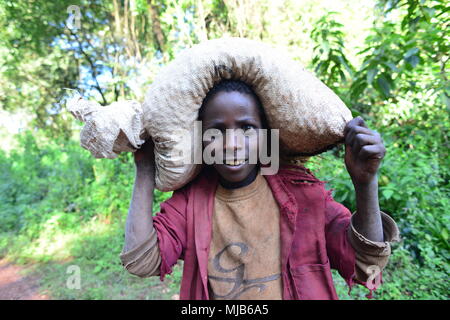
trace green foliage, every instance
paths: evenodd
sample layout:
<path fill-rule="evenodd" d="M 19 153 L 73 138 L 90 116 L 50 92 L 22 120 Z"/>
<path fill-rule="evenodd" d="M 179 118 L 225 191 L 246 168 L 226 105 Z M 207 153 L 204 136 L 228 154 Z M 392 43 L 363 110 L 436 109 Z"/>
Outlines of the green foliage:
<path fill-rule="evenodd" d="M 355 107 L 361 112 L 369 112 L 368 107 L 379 105 L 380 101 L 390 100 L 397 103 L 400 96 L 408 92 L 420 93 L 428 92 L 441 97 L 440 103 L 447 103 L 450 91 L 446 70 L 446 65 L 448 61 L 449 41 L 445 31 L 448 27 L 448 7 L 444 6 L 444 1 L 397 1 L 383 0 L 379 2 L 380 11 L 372 32 L 366 39 L 366 47 L 359 53 L 366 55 L 350 89 L 349 96 Z M 400 18 L 392 17 L 396 13 Z"/>
<path fill-rule="evenodd" d="M 345 53 L 344 42 L 344 35 L 342 31 L 343 25 L 335 20 L 334 19 L 335 12 L 330 12 L 320 18 L 312 31 L 311 35 L 312 39 L 318 44 L 314 48 L 314 56 L 311 63 L 315 66 L 314 70 L 317 76 L 327 85 L 334 90 L 338 90 L 346 84 L 348 79 L 352 77 L 353 73 L 353 67 L 347 58 Z"/>
<path fill-rule="evenodd" d="M 46 144 L 44 148 L 39 147 L 36 139 L 30 131 L 18 137 L 20 146 L 20 150 L 13 150 L 8 157 L 2 151 L 0 157 L 2 166 L 1 175 L 4 182 L 1 186 L 3 191 L 0 196 L 2 209 L 0 214 L 9 222 L 0 227 L 2 231 L 26 229 L 32 234 L 31 226 L 44 221 L 53 215 L 55 211 L 65 212 L 70 210 L 70 205 L 73 195 L 83 188 L 86 179 L 92 179 L 92 160 L 87 153 L 75 152 L 79 147 L 73 142 L 66 143 L 62 142 L 54 142 L 50 144 Z M 74 223 L 76 219 L 64 217 L 61 223 L 65 226 L 71 219 Z"/>
<path fill-rule="evenodd" d="M 362 115 L 370 127 L 381 133 L 387 150 L 379 175 L 380 207 L 394 218 L 399 226 L 402 239 L 401 244 L 395 245 L 390 263 L 383 274 L 385 282 L 376 296 L 383 299 L 449 299 L 446 287 L 449 271 L 450 248 L 448 232 L 450 225 L 450 217 L 447 211 L 449 206 L 449 179 L 450 171 L 448 138 L 450 126 L 448 98 L 449 86 L 446 65 L 448 61 L 448 38 L 444 33 L 448 25 L 448 10 L 441 1 L 401 1 L 378 1 L 378 16 L 370 33 L 366 39 L 366 47 L 358 53 L 363 56 L 362 64 L 353 74 L 350 86 L 344 83 L 339 84 L 338 94 L 347 102 L 355 115 Z M 329 182 L 336 200 L 355 211 L 354 191 L 343 162 L 343 152 L 342 148 L 327 153 L 310 163 L 310 167 L 323 179 Z M 318 23 L 328 27 L 326 33 L 338 38 L 343 38 L 337 30 L 342 26 L 338 23 L 324 22 L 333 19 L 333 15 L 325 15 Z M 320 69 L 322 59 L 318 52 L 313 60 L 317 65 L 318 74 L 324 79 L 333 78 L 332 69 Z M 320 44 L 323 39 L 316 34 L 314 39 Z M 336 52 L 341 52 L 345 44 L 340 43 Z M 339 288 L 340 296 L 344 296 L 343 288 Z M 364 297 L 358 290 L 358 298 Z"/>
<path fill-rule="evenodd" d="M 66 141 L 48 140 L 40 134 L 28 131 L 18 136 L 19 146 L 8 154 L 0 150 L 1 185 L 0 204 L 0 257 L 7 257 L 19 263 L 37 263 L 40 267 L 35 271 L 42 280 L 42 287 L 51 293 L 51 297 L 57 299 L 168 299 L 176 293 L 180 280 L 174 277 L 161 285 L 158 278 L 140 279 L 128 274 L 121 264 L 119 257 L 123 246 L 125 218 L 128 210 L 129 199 L 134 178 L 134 171 L 131 154 L 121 155 L 115 160 L 96 160 L 74 140 Z M 69 289 L 65 284 L 67 277 L 67 268 L 72 265 L 79 266 L 81 271 L 81 290 Z M 155 207 L 159 209 L 159 203 L 171 195 L 156 190 Z"/>

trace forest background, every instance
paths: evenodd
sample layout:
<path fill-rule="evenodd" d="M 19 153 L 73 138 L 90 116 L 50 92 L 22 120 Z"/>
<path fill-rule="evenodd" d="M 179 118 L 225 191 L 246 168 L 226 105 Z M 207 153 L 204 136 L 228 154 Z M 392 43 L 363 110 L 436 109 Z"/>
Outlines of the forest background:
<path fill-rule="evenodd" d="M 112 0 L 9 1 L 1 0 L 0 9 L 0 258 L 25 267 L 39 279 L 39 289 L 53 299 L 176 299 L 181 277 L 181 262 L 167 280 L 161 283 L 158 278 L 142 279 L 130 275 L 121 267 L 119 258 L 124 238 L 124 227 L 134 179 L 132 154 L 122 154 L 116 159 L 95 159 L 79 145 L 80 124 L 65 109 L 66 100 L 77 90 L 85 97 L 106 106 L 117 100 L 134 99 L 142 101 L 147 87 L 159 70 L 184 49 L 207 39 L 235 36 L 257 39 L 285 49 L 292 58 L 298 60 L 338 94 L 356 116 L 361 115 L 371 127 L 381 133 L 388 151 L 379 173 L 380 207 L 396 220 L 401 232 L 402 241 L 394 246 L 390 262 L 383 275 L 384 284 L 374 294 L 375 299 L 449 299 L 449 134 L 450 87 L 448 77 L 449 45 L 449 8 L 444 0 L 377 0 L 369 1 L 335 0 L 272 1 L 230 0 Z M 335 199 L 354 211 L 355 205 L 354 191 L 343 161 L 343 147 L 313 158 L 308 165 L 333 191 Z M 354 287 L 349 297 L 343 280 L 334 272 L 334 279 L 340 299 L 366 299 L 367 289 Z M 81 280 L 77 289 L 68 284 L 70 266 L 77 266 Z M 154 209 L 171 194 L 156 191 Z"/>

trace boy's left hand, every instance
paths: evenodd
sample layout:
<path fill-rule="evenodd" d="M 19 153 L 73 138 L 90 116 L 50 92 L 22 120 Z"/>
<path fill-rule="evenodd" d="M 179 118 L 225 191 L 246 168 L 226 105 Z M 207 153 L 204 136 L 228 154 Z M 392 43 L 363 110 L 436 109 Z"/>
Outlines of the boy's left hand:
<path fill-rule="evenodd" d="M 368 129 L 364 121 L 361 117 L 357 117 L 348 122 L 344 130 L 345 145 L 346 149 L 345 156 L 345 164 L 354 184 L 364 185 L 372 182 L 376 177 L 377 172 L 386 151 L 380 135 L 378 132 Z"/>

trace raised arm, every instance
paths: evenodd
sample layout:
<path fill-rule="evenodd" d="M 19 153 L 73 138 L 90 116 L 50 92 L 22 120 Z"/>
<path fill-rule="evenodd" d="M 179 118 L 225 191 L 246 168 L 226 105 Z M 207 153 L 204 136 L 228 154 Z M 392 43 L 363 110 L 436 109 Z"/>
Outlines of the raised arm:
<path fill-rule="evenodd" d="M 125 242 L 123 252 L 126 252 L 147 241 L 154 231 L 152 215 L 153 193 L 155 184 L 154 179 L 155 171 L 153 143 L 150 138 L 141 148 L 134 153 L 135 169 L 135 180 L 132 197 L 126 222 L 125 233 Z"/>
<path fill-rule="evenodd" d="M 378 196 L 378 186 L 377 171 L 386 152 L 380 135 L 376 132 L 368 129 L 364 121 L 361 117 L 357 117 L 349 122 L 345 129 L 345 142 L 346 148 L 345 159 L 345 163 L 352 180 L 356 194 L 356 204 L 357 210 L 353 217 L 353 225 L 356 230 L 366 238 L 372 241 L 380 242 L 384 241 L 382 221 L 379 205 Z"/>
<path fill-rule="evenodd" d="M 136 177 L 130 206 L 125 228 L 125 244 L 120 257 L 123 266 L 131 273 L 140 277 L 147 277 L 159 275 L 161 279 L 172 270 L 173 265 L 181 258 L 186 247 L 186 216 L 187 200 L 184 188 L 174 191 L 171 198 L 161 203 L 161 211 L 153 218 L 152 213 L 153 193 L 155 185 L 155 169 L 153 145 L 153 141 L 148 141 L 135 153 Z"/>

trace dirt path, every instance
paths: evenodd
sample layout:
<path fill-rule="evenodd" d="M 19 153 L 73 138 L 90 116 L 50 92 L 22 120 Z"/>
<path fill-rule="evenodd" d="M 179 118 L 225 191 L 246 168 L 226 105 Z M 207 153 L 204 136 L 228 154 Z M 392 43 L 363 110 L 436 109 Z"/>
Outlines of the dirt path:
<path fill-rule="evenodd" d="M 47 295 L 39 293 L 38 277 L 28 276 L 23 275 L 25 268 L 20 266 L 15 265 L 3 259 L 0 259 L 0 300 L 46 300 L 51 299 Z"/>

